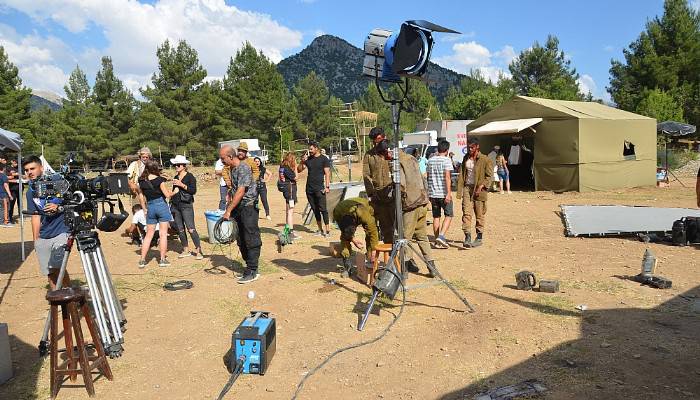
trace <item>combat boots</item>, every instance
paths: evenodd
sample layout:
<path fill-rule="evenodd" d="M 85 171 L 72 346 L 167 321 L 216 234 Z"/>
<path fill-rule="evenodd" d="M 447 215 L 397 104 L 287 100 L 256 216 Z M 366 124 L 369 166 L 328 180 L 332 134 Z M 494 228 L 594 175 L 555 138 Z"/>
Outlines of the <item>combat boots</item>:
<path fill-rule="evenodd" d="M 472 240 L 471 233 L 466 233 L 465 235 L 465 239 L 463 243 L 463 247 L 468 248 L 470 248 L 472 244 Z"/>

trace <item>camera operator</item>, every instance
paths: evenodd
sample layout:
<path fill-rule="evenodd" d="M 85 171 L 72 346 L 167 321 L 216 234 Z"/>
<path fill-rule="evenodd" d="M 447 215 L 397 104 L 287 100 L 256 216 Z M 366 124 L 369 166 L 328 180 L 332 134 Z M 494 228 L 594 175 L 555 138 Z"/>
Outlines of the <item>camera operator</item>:
<path fill-rule="evenodd" d="M 34 192 L 30 184 L 26 195 L 27 205 L 27 211 L 32 213 L 31 222 L 35 249 L 39 263 L 41 273 L 48 276 L 51 289 L 55 289 L 59 272 L 65 252 L 65 248 L 70 230 L 65 221 L 62 207 L 59 199 L 49 200 L 34 198 Z M 43 176 L 43 166 L 41 160 L 35 156 L 29 156 L 23 160 L 23 167 L 29 179 L 33 181 Z M 67 286 L 70 282 L 67 272 L 64 276 L 63 285 Z"/>
<path fill-rule="evenodd" d="M 230 168 L 232 190 L 228 204 L 222 218 L 228 221 L 232 216 L 238 228 L 238 236 L 237 241 L 242 257 L 246 264 L 246 269 L 242 277 L 237 280 L 240 285 L 252 282 L 259 278 L 258 266 L 262 243 L 258 224 L 259 212 L 257 208 L 257 184 L 253 177 L 253 172 L 247 162 L 241 160 L 231 145 L 223 145 L 220 150 L 220 158 L 224 164 Z"/>

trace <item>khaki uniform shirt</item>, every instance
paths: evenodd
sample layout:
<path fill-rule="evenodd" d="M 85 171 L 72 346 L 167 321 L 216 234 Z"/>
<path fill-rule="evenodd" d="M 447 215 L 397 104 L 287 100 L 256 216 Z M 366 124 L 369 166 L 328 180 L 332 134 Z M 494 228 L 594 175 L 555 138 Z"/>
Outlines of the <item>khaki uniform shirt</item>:
<path fill-rule="evenodd" d="M 334 221 L 339 221 L 344 216 L 351 215 L 357 223 L 363 227 L 366 237 L 366 250 L 368 253 L 374 250 L 377 246 L 379 239 L 379 234 L 375 219 L 373 207 L 369 203 L 367 199 L 359 198 L 352 198 L 341 201 L 334 209 L 333 214 Z M 350 245 L 350 241 L 342 241 L 344 246 Z"/>
<path fill-rule="evenodd" d="M 390 199 L 389 194 L 391 191 L 393 182 L 391 176 L 391 163 L 381 155 L 376 152 L 375 147 L 366 153 L 363 159 L 363 177 L 365 188 L 367 195 L 375 201 L 387 201 Z"/>
<path fill-rule="evenodd" d="M 473 169 L 474 181 L 474 188 L 484 185 L 484 189 L 479 194 L 475 200 L 480 201 L 487 201 L 487 190 L 493 178 L 493 164 L 490 158 L 480 152 L 476 157 L 475 164 Z M 457 197 L 461 198 L 463 190 L 467 187 L 468 173 L 466 165 L 470 155 L 466 154 L 461 165 L 458 178 L 457 193 Z"/>

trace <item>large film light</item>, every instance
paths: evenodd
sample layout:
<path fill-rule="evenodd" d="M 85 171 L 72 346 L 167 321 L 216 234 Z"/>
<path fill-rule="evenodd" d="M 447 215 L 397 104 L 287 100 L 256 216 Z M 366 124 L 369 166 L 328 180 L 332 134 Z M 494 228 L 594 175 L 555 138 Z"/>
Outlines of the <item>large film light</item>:
<path fill-rule="evenodd" d="M 382 29 L 375 29 L 371 31 L 366 40 L 364 46 L 365 55 L 363 67 L 363 75 L 388 82 L 400 82 L 401 77 L 410 77 L 419 78 L 425 74 L 430 58 L 432 48 L 434 41 L 431 32 L 460 33 L 424 20 L 411 20 L 403 23 L 398 33 Z"/>

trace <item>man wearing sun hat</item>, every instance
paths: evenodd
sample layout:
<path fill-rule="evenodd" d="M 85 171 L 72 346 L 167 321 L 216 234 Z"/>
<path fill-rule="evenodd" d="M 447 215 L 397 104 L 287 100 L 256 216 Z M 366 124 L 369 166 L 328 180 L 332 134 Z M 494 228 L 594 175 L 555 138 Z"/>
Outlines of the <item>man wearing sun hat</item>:
<path fill-rule="evenodd" d="M 237 158 L 243 162 L 247 163 L 250 167 L 252 171 L 254 181 L 258 180 L 260 173 L 259 167 L 255 164 L 254 160 L 248 157 L 248 144 L 245 142 L 241 142 L 236 149 L 237 154 Z M 231 182 L 231 167 L 224 167 L 223 171 L 222 176 L 225 182 Z"/>

